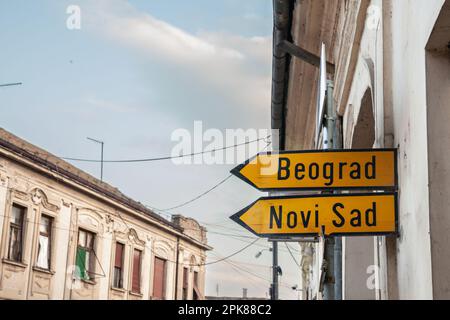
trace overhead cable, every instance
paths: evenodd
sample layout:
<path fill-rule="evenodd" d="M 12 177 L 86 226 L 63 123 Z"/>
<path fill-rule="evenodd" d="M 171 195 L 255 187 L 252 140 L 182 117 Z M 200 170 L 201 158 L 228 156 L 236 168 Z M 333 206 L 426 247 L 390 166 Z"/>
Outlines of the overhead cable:
<path fill-rule="evenodd" d="M 132 163 L 147 162 L 167 160 L 183 158 L 184 157 L 190 157 L 203 154 L 215 152 L 237 147 L 247 145 L 251 143 L 262 141 L 262 140 L 267 141 L 268 138 L 270 138 L 270 135 L 266 137 L 244 142 L 245 143 L 236 144 L 216 149 L 208 150 L 204 151 L 178 155 L 179 156 L 170 156 L 150 158 L 136 159 L 109 160 L 87 159 L 83 158 L 61 157 L 61 159 L 72 161 L 84 162 L 99 163 L 103 162 L 104 163 Z"/>

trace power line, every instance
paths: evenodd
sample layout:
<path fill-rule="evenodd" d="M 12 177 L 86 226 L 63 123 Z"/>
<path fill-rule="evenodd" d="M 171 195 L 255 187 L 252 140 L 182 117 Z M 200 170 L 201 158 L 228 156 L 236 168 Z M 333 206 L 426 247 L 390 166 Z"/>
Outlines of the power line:
<path fill-rule="evenodd" d="M 192 199 L 173 207 L 165 209 L 160 209 L 149 206 L 146 206 L 152 209 L 160 211 L 165 212 L 183 207 L 199 199 L 211 192 L 223 184 L 230 179 L 233 175 L 231 174 L 224 179 L 206 191 L 197 196 Z M 265 150 L 270 146 L 271 142 L 269 141 L 263 150 Z"/>
<path fill-rule="evenodd" d="M 257 239 L 248 245 L 233 253 L 220 260 L 214 261 L 208 263 L 198 264 L 190 264 L 187 266 L 203 266 L 215 264 L 221 262 L 234 256 L 242 252 L 254 244 L 260 239 L 258 237 Z M 130 230 L 130 228 L 122 216 L 118 211 L 117 214 L 124 223 L 125 224 L 127 229 Z M 178 263 L 175 261 L 167 260 L 173 263 Z M 153 252 L 151 253 L 154 253 L 153 249 L 149 249 Z"/>
<path fill-rule="evenodd" d="M 221 185 L 223 184 L 230 179 L 233 175 L 230 174 L 229 176 L 222 180 L 211 188 L 192 199 L 181 204 L 170 208 L 164 209 L 160 209 L 163 211 L 172 210 L 180 208 L 185 206 L 201 198 L 217 188 Z"/>
<path fill-rule="evenodd" d="M 255 237 L 243 235 L 235 234 L 225 233 L 210 231 L 207 232 L 210 233 L 220 235 L 233 237 L 237 237 L 249 239 L 255 239 Z"/>
<path fill-rule="evenodd" d="M 254 244 L 259 240 L 260 240 L 258 237 L 257 239 L 248 245 L 235 252 L 234 253 L 227 256 L 221 259 L 211 262 L 203 264 L 204 266 L 209 265 L 215 264 L 226 260 L 242 252 Z"/>
<path fill-rule="evenodd" d="M 295 263 L 300 269 L 301 267 L 300 265 L 294 256 L 288 244 L 285 241 L 285 245 L 288 250 L 290 255 Z"/>
<path fill-rule="evenodd" d="M 226 260 L 225 263 L 229 264 L 233 270 L 234 270 L 238 273 L 244 276 L 246 280 L 252 280 L 252 285 L 255 289 L 258 286 L 262 288 L 266 288 L 266 286 L 265 285 L 258 282 L 257 282 L 253 279 L 248 278 L 248 276 L 241 271 L 238 267 L 229 261 Z M 268 281 L 267 279 L 263 279 L 264 281 Z M 252 275 L 255 277 L 257 276 Z"/>
<path fill-rule="evenodd" d="M 262 276 L 257 274 L 253 272 L 248 270 L 248 269 L 241 266 L 236 265 L 236 263 L 234 263 L 228 260 L 227 263 L 234 265 L 235 267 L 244 272 L 258 278 L 268 282 L 270 283 L 273 281 L 268 279 L 267 279 Z M 287 288 L 291 288 L 292 287 L 287 284 L 282 282 L 280 282 L 280 285 Z"/>
<path fill-rule="evenodd" d="M 265 142 L 271 135 L 267 136 L 267 137 L 249 141 L 240 144 L 236 144 L 228 146 L 221 148 L 209 150 L 187 154 L 182 154 L 178 156 L 170 156 L 150 158 L 138 159 L 134 159 L 112 160 L 103 160 L 104 163 L 132 163 L 147 162 L 167 160 L 176 159 L 209 153 L 215 152 L 237 147 L 264 140 Z M 61 159 L 72 161 L 85 162 L 97 163 L 102 162 L 101 160 L 91 159 L 76 158 L 66 157 L 61 157 Z"/>

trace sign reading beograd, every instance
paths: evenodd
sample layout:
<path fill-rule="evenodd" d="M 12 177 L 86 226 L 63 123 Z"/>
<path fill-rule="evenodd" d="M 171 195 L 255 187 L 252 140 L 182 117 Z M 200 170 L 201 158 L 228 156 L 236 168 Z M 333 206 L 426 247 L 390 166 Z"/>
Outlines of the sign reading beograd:
<path fill-rule="evenodd" d="M 371 235 L 395 233 L 397 228 L 397 197 L 395 193 L 373 193 L 369 194 L 323 195 L 280 197 L 269 197 L 261 198 L 246 208 L 232 216 L 231 219 L 253 233 L 261 237 L 284 236 L 316 236 L 322 233 L 326 236 L 335 235 Z"/>
<path fill-rule="evenodd" d="M 368 189 L 395 188 L 397 184 L 396 173 L 396 149 L 376 149 L 372 150 L 304 151 L 272 153 L 262 153 L 230 171 L 236 176 L 258 189 L 262 191 L 305 190 L 348 189 Z"/>
<path fill-rule="evenodd" d="M 284 197 L 266 197 L 260 199 L 230 218 L 255 234 L 262 237 L 289 236 L 316 236 L 322 234 L 326 236 L 347 235 L 375 235 L 392 234 L 397 232 L 397 154 L 397 149 L 371 149 L 369 150 L 341 150 L 293 151 L 274 153 L 261 153 L 230 171 L 238 177 L 261 191 L 305 190 L 316 191 L 350 190 L 354 189 L 387 190 L 392 192 L 382 193 L 311 195 L 304 195 Z"/>

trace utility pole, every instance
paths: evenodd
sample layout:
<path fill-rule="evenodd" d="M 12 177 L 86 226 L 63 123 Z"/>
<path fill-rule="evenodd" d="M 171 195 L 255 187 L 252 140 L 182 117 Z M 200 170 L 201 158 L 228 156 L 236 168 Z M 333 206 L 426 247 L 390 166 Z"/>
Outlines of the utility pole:
<path fill-rule="evenodd" d="M 334 238 L 330 237 L 326 237 L 324 234 L 325 247 L 324 254 L 324 258 L 326 265 L 324 281 L 324 300 L 335 300 L 335 274 L 334 270 L 335 264 L 334 259 L 335 251 L 335 243 Z M 331 80 L 327 80 L 326 99 L 326 103 L 324 137 L 324 149 L 332 149 L 333 147 L 335 119 L 334 115 L 332 88 L 333 90 L 333 84 Z"/>
<path fill-rule="evenodd" d="M 103 173 L 104 157 L 103 158 L 104 152 L 104 143 L 105 142 L 101 141 L 87 137 L 87 139 L 92 141 L 101 145 L 101 171 L 100 180 L 103 181 Z"/>
<path fill-rule="evenodd" d="M 335 300 L 342 300 L 342 237 L 338 236 L 334 238 L 335 242 L 334 251 L 334 257 L 335 291 Z M 334 115 L 334 125 L 333 148 L 336 150 L 343 149 L 343 138 L 342 123 L 342 119 L 337 113 L 336 107 L 334 105 L 333 109 Z M 335 193 L 339 193 L 337 190 Z M 333 87 L 331 90 L 333 91 Z"/>
<path fill-rule="evenodd" d="M 272 246 L 273 260 L 273 265 L 272 269 L 273 273 L 273 279 L 271 289 L 271 294 L 272 292 L 271 299 L 274 300 L 278 300 L 279 295 L 278 282 L 278 269 L 279 271 L 278 262 L 278 244 L 277 240 L 272 242 L 273 248 Z"/>
<path fill-rule="evenodd" d="M 324 258 L 327 266 L 325 279 L 324 292 L 324 300 L 342 300 L 342 237 L 325 237 L 325 254 Z M 342 136 L 341 123 L 334 105 L 333 95 L 334 85 L 332 80 L 328 80 L 327 85 L 326 106 L 327 104 L 326 115 L 326 140 L 326 149 L 342 149 Z"/>

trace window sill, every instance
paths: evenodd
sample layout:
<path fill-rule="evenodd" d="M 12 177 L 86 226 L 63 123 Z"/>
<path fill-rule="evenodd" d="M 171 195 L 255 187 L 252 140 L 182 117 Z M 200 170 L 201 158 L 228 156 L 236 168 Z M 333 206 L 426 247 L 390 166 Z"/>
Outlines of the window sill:
<path fill-rule="evenodd" d="M 96 282 L 92 280 L 82 279 L 78 279 L 84 283 L 91 285 L 96 285 Z"/>
<path fill-rule="evenodd" d="M 33 266 L 33 271 L 40 272 L 40 273 L 44 273 L 52 275 L 56 274 L 55 273 L 55 271 L 51 270 L 45 269 L 35 266 L 34 268 Z"/>
<path fill-rule="evenodd" d="M 125 293 L 126 291 L 125 289 L 121 288 L 113 287 L 112 285 L 111 290 L 116 291 L 121 293 Z"/>
<path fill-rule="evenodd" d="M 129 294 L 137 297 L 141 297 L 142 299 L 143 295 L 142 293 L 141 293 L 130 291 Z"/>
<path fill-rule="evenodd" d="M 27 268 L 28 265 L 21 262 L 14 261 L 4 258 L 2 261 L 3 263 L 19 267 L 24 269 Z"/>

